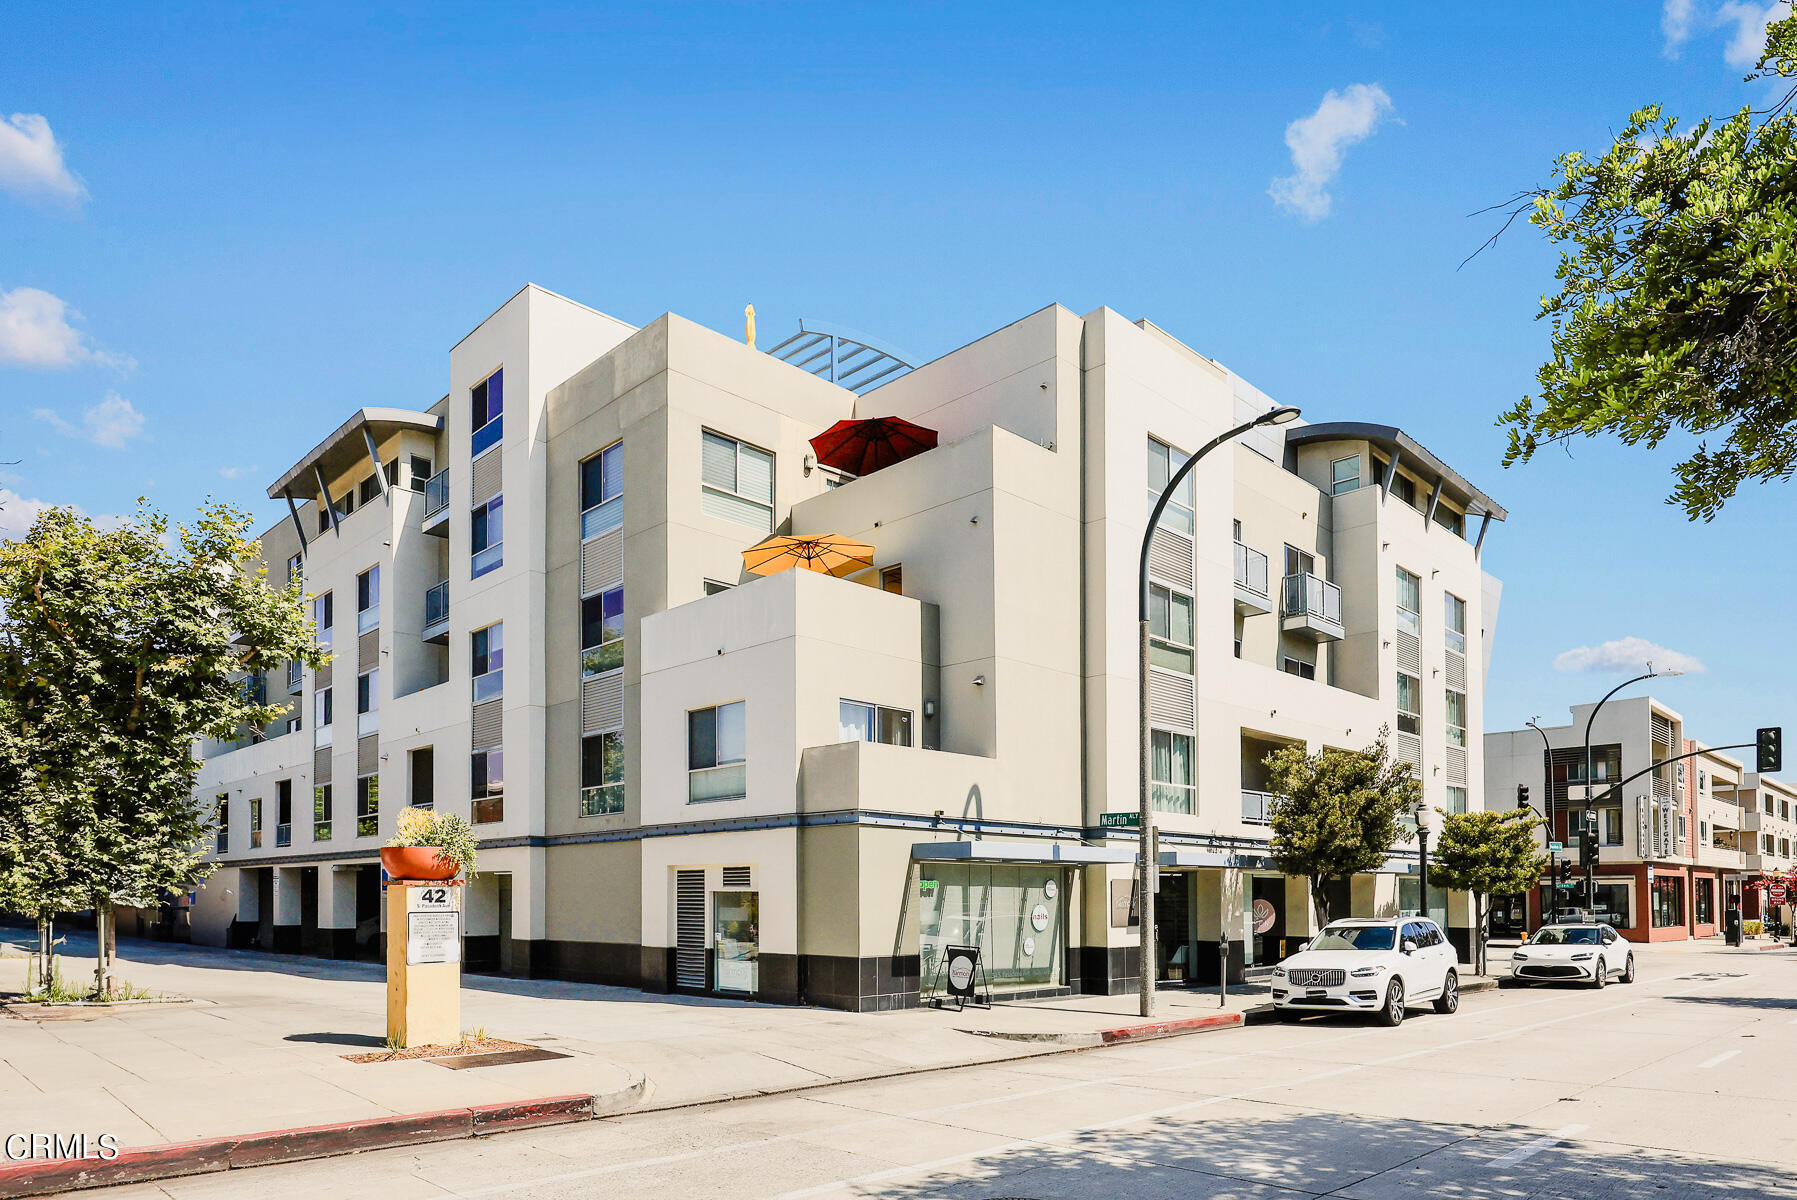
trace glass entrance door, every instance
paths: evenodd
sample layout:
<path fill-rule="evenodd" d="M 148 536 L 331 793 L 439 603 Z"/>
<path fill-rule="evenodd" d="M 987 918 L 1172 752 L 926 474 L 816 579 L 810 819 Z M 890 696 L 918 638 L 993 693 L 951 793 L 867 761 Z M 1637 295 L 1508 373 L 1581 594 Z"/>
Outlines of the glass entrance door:
<path fill-rule="evenodd" d="M 759 920 L 757 891 L 722 891 L 714 893 L 713 911 L 715 966 L 715 988 L 720 991 L 753 993 L 758 989 Z"/>

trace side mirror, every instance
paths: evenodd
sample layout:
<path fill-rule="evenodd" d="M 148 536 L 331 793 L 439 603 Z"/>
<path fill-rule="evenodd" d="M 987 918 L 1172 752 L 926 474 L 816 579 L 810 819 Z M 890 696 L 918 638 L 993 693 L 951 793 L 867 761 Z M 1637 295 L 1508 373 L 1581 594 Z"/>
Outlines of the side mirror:
<path fill-rule="evenodd" d="M 1418 950 L 1417 942 L 1407 939 L 1403 941 L 1401 949 L 1403 954 L 1413 954 Z"/>
<path fill-rule="evenodd" d="M 1311 942 L 1305 941 L 1298 944 L 1296 952 L 1301 953 L 1307 951 L 1310 947 Z"/>

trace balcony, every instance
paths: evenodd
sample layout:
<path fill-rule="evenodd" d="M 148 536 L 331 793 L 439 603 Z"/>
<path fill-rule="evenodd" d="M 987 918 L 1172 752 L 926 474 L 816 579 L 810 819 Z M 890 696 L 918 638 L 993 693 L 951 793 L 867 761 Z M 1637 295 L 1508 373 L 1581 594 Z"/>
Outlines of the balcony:
<path fill-rule="evenodd" d="M 1283 585 L 1282 629 L 1320 642 L 1340 640 L 1345 633 L 1341 620 L 1341 600 L 1339 587 L 1312 574 L 1304 573 L 1284 576 Z"/>
<path fill-rule="evenodd" d="M 379 713 L 377 709 L 372 711 L 362 712 L 357 715 L 357 733 L 358 739 L 377 734 L 379 729 Z"/>
<path fill-rule="evenodd" d="M 1242 803 L 1242 820 L 1244 824 L 1259 826 L 1270 826 L 1273 808 L 1280 797 L 1270 792 L 1243 789 L 1241 793 Z"/>
<path fill-rule="evenodd" d="M 428 643 L 448 644 L 449 604 L 448 581 L 444 579 L 425 592 L 424 619 L 421 634 L 422 640 Z"/>
<path fill-rule="evenodd" d="M 290 847 L 292 827 L 289 823 L 277 824 L 275 831 L 275 844 L 276 848 Z"/>
<path fill-rule="evenodd" d="M 1272 603 L 1268 587 L 1268 560 L 1266 555 L 1237 541 L 1234 546 L 1234 593 L 1236 614 L 1244 616 L 1263 615 L 1272 611 Z"/>
<path fill-rule="evenodd" d="M 448 537 L 449 469 L 445 469 L 437 473 L 428 480 L 425 487 L 422 532 L 444 537 Z"/>

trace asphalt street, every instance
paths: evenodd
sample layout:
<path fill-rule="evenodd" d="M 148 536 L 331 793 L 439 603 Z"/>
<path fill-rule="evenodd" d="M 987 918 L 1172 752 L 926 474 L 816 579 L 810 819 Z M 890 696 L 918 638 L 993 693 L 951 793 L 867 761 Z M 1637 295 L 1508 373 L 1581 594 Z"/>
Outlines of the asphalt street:
<path fill-rule="evenodd" d="M 518 1200 L 620 1195 L 799 1199 L 812 1197 L 993 1198 L 1180 1197 L 1189 1200 L 1428 1197 L 1797 1197 L 1788 1166 L 1797 1156 L 1797 1108 L 1787 1077 L 1797 1053 L 1797 951 L 1754 953 L 1695 946 L 1641 952 L 1639 981 L 1598 991 L 1560 986 L 1470 994 L 1451 1017 L 1418 1010 L 1395 1031 L 1348 1018 L 1320 1018 L 674 1110 L 524 1133 L 108 1190 L 107 1198 L 494 1197 Z M 868 1017 L 869 1037 L 879 1037 L 880 1016 Z"/>

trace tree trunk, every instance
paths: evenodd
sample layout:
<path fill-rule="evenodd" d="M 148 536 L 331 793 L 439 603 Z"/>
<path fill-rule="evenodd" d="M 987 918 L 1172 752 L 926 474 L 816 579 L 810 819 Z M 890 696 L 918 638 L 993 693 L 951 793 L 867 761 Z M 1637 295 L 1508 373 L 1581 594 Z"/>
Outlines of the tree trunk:
<path fill-rule="evenodd" d="M 111 993 L 109 962 L 106 928 L 111 922 L 112 916 L 109 905 L 105 900 L 97 901 L 95 908 L 96 932 L 96 960 L 95 991 L 96 999 L 104 1000 Z"/>
<path fill-rule="evenodd" d="M 1319 921 L 1319 928 L 1327 925 L 1331 918 L 1327 893 L 1326 880 L 1319 876 L 1313 876 L 1310 881 L 1310 888 L 1313 901 L 1316 908 Z"/>
<path fill-rule="evenodd" d="M 1486 897 L 1481 893 L 1474 892 L 1471 896 L 1475 921 L 1472 936 L 1474 940 L 1473 953 L 1473 960 L 1476 975 L 1481 976 L 1485 975 L 1486 957 Z"/>

